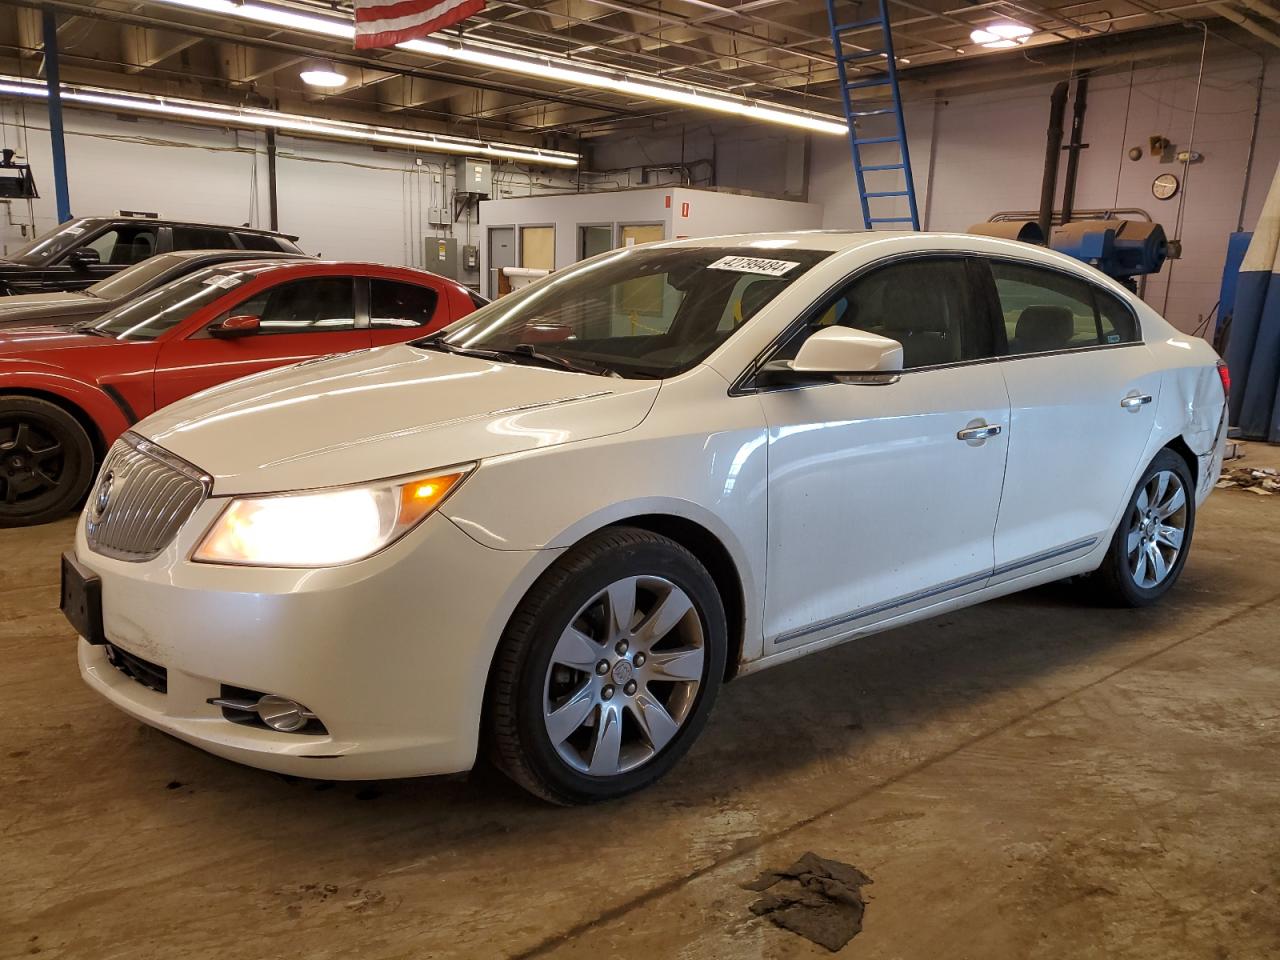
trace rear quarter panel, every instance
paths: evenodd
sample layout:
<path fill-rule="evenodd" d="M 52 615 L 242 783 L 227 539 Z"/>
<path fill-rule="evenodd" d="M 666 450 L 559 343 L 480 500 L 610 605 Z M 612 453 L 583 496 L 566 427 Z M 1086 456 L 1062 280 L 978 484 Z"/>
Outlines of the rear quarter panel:
<path fill-rule="evenodd" d="M 1226 399 L 1216 365 L 1219 356 L 1202 338 L 1179 332 L 1149 308 L 1143 307 L 1141 318 L 1145 338 L 1162 371 L 1162 384 L 1153 430 L 1143 463 L 1149 462 L 1159 449 L 1180 438 L 1197 458 L 1197 502 L 1202 503 L 1212 489 L 1220 474 L 1226 435 Z"/>

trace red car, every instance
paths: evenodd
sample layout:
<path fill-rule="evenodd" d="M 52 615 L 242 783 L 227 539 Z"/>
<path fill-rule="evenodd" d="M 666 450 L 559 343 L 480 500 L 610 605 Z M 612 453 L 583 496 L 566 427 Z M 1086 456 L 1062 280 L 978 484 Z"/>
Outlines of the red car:
<path fill-rule="evenodd" d="M 198 271 L 128 303 L 91 322 L 67 328 L 33 326 L 0 332 L 0 526 L 30 525 L 55 519 L 75 507 L 88 491 L 97 461 L 122 432 L 156 409 L 198 391 L 252 373 L 322 355 L 417 339 L 469 313 L 483 302 L 458 283 L 418 270 L 359 263 L 271 261 L 232 262 Z"/>

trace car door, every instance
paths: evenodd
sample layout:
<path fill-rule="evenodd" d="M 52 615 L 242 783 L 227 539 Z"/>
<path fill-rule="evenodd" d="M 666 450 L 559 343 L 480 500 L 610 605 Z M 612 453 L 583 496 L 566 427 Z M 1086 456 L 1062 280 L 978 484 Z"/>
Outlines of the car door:
<path fill-rule="evenodd" d="M 857 276 L 803 320 L 804 325 L 773 358 L 792 358 L 807 335 L 831 323 L 867 330 L 902 342 L 905 371 L 889 385 L 826 384 L 759 392 L 768 427 L 768 532 L 765 631 L 768 652 L 843 635 L 877 622 L 980 588 L 992 571 L 994 534 L 1008 445 L 1008 397 L 995 357 L 998 346 L 994 324 L 966 257 L 926 256 L 878 265 Z"/>
<path fill-rule="evenodd" d="M 314 276 L 299 278 L 288 278 L 250 295 L 186 337 L 168 342 L 161 353 L 155 376 L 157 406 L 163 406 L 205 388 L 257 372 L 317 356 L 348 351 L 370 346 L 368 327 L 357 322 L 353 292 L 353 279 L 349 276 Z M 230 316 L 256 316 L 260 318 L 259 332 L 233 339 L 218 339 L 209 334 L 209 326 Z"/>
<path fill-rule="evenodd" d="M 368 312 L 371 344 L 375 346 L 405 341 L 418 334 L 425 334 L 443 326 L 451 320 L 448 298 L 433 286 L 376 277 L 368 278 Z"/>
<path fill-rule="evenodd" d="M 1137 319 L 1121 299 L 1100 284 L 1050 267 L 1014 260 L 988 259 L 993 295 L 1004 321 L 1008 357 L 999 364 L 1011 402 L 1009 463 L 995 541 L 996 578 L 1009 579 L 1082 556 L 1106 537 L 1142 466 L 1140 461 L 1151 433 L 1162 380 L 1154 358 L 1140 338 Z"/>

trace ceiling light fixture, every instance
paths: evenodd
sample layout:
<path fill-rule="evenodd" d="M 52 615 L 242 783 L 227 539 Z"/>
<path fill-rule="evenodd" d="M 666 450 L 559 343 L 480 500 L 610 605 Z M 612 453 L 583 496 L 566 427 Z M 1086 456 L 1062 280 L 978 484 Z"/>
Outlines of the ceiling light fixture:
<path fill-rule="evenodd" d="M 340 87 L 347 81 L 347 76 L 338 71 L 332 63 L 327 61 L 320 61 L 310 65 L 301 71 L 299 75 L 302 81 L 307 85 L 330 89 Z"/>
<path fill-rule="evenodd" d="M 580 158 L 576 153 L 422 132 L 307 116 L 260 108 L 243 107 L 72 84 L 61 84 L 61 98 L 71 106 L 170 116 L 240 128 L 273 128 L 316 138 L 409 147 L 429 151 L 516 161 L 536 165 L 576 167 Z M 0 95 L 46 98 L 48 94 L 44 82 L 0 75 Z"/>
<path fill-rule="evenodd" d="M 986 28 L 973 30 L 970 35 L 973 42 L 987 48 L 995 49 L 1010 48 L 1024 44 L 1034 31 L 1031 27 L 1010 21 L 989 24 Z"/>
<path fill-rule="evenodd" d="M 847 123 L 835 116 L 801 109 L 768 105 L 706 87 L 668 82 L 655 77 L 586 64 L 572 59 L 539 53 L 516 54 L 505 49 L 473 43 L 418 39 L 396 45 L 401 50 L 520 75 L 673 104 L 682 107 L 712 111 L 822 133 L 847 134 Z M 156 4 L 193 10 L 336 39 L 353 39 L 354 23 L 350 19 L 316 15 L 251 0 L 149 0 Z"/>

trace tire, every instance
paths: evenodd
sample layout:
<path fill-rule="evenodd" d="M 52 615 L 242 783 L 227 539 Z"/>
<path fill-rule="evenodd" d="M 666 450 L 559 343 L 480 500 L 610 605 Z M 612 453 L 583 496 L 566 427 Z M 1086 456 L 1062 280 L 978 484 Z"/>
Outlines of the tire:
<path fill-rule="evenodd" d="M 1143 474 L 1131 495 L 1102 565 L 1089 580 L 1099 599 L 1114 606 L 1142 607 L 1157 602 L 1171 589 L 1180 576 L 1192 544 L 1196 510 L 1194 482 L 1187 464 L 1181 456 L 1166 448 L 1158 453 Z"/>
<path fill-rule="evenodd" d="M 92 481 L 94 466 L 94 452 L 90 437 L 78 420 L 60 406 L 38 398 L 10 395 L 0 397 L 0 528 L 41 524 L 63 517 L 83 499 Z"/>
<path fill-rule="evenodd" d="M 674 766 L 703 729 L 724 676 L 727 641 L 726 615 L 713 579 L 692 553 L 668 538 L 637 528 L 617 527 L 596 532 L 572 548 L 539 578 L 519 605 L 502 638 L 491 670 L 485 723 L 488 752 L 497 767 L 532 794 L 562 806 L 616 799 L 654 783 Z"/>

